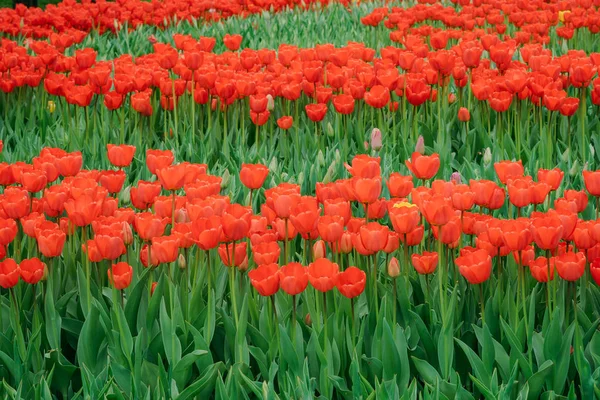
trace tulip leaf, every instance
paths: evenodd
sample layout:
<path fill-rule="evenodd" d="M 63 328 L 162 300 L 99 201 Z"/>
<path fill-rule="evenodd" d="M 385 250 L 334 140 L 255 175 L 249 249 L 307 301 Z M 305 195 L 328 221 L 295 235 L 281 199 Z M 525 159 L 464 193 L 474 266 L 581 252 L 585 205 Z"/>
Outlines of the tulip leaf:
<path fill-rule="evenodd" d="M 46 290 L 46 299 L 44 304 L 45 308 L 46 335 L 49 344 L 52 349 L 61 349 L 60 341 L 61 335 L 60 336 L 62 319 L 54 307 L 54 302 L 52 284 L 52 280 L 48 280 Z"/>
<path fill-rule="evenodd" d="M 528 399 L 538 399 L 541 391 L 543 387 L 544 383 L 551 372 L 554 365 L 552 361 L 548 360 L 540 366 L 537 372 L 530 377 L 527 381 L 527 385 L 529 389 L 528 394 Z"/>
<path fill-rule="evenodd" d="M 138 279 L 134 287 L 128 292 L 127 301 L 125 305 L 125 315 L 126 319 L 133 336 L 137 335 L 137 318 L 140 308 L 141 299 L 143 294 L 148 291 L 147 284 L 147 280 L 149 275 L 150 269 L 146 268 L 138 277 Z"/>
<path fill-rule="evenodd" d="M 584 347 L 582 341 L 581 332 L 578 322 L 575 325 L 574 355 L 575 366 L 579 374 L 579 378 L 581 382 L 581 398 L 588 399 L 594 398 L 594 381 L 591 375 L 591 369 L 589 363 L 584 354 Z"/>
<path fill-rule="evenodd" d="M 214 387 L 217 376 L 223 364 L 219 362 L 210 366 L 203 375 L 190 385 L 175 398 L 177 400 L 186 400 L 196 398 L 207 398 L 209 393 L 211 393 Z"/>
<path fill-rule="evenodd" d="M 477 380 L 482 382 L 485 385 L 491 381 L 491 377 L 488 373 L 482 361 L 469 346 L 456 337 L 455 340 L 460 346 L 467 357 Z"/>
<path fill-rule="evenodd" d="M 160 304 L 160 322 L 162 338 L 166 357 L 169 364 L 174 367 L 181 358 L 181 343 L 176 333 L 173 322 L 168 316 L 164 300 Z"/>
<path fill-rule="evenodd" d="M 85 321 L 81 330 L 81 334 L 78 341 L 77 352 L 79 363 L 87 367 L 92 374 L 97 374 L 99 369 L 98 361 L 102 354 L 102 348 L 104 340 L 103 330 L 100 325 L 99 316 L 98 312 L 91 312 Z"/>
<path fill-rule="evenodd" d="M 453 324 L 447 320 L 442 324 L 442 328 L 438 338 L 438 358 L 441 372 L 443 379 L 448 379 L 451 373 L 454 357 Z"/>

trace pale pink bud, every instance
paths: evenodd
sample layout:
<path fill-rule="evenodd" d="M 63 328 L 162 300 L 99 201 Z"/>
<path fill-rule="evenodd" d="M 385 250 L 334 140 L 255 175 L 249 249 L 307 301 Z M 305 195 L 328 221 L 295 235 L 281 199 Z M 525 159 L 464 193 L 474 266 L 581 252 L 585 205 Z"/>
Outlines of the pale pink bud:
<path fill-rule="evenodd" d="M 393 278 L 399 277 L 400 273 L 400 268 L 399 263 L 396 257 L 392 257 L 389 262 L 387 268 L 388 266 L 388 275 Z"/>
<path fill-rule="evenodd" d="M 187 210 L 182 208 L 175 211 L 175 222 L 178 223 L 185 223 L 190 222 L 189 216 L 188 215 Z"/>
<path fill-rule="evenodd" d="M 267 109 L 268 111 L 272 111 L 275 107 L 274 99 L 273 98 L 271 94 L 267 94 Z"/>
<path fill-rule="evenodd" d="M 382 135 L 381 131 L 377 128 L 373 128 L 372 132 L 371 133 L 370 143 L 371 147 L 374 151 L 379 151 L 382 147 Z"/>
<path fill-rule="evenodd" d="M 312 322 L 311 317 L 309 313 L 307 313 L 304 320 L 305 320 L 305 325 L 307 326 L 311 326 L 312 324 Z"/>
<path fill-rule="evenodd" d="M 314 242 L 313 249 L 313 259 L 325 258 L 326 252 L 325 242 L 321 240 Z"/>
<path fill-rule="evenodd" d="M 459 172 L 453 172 L 451 176 L 451 182 L 455 183 L 456 184 L 461 184 L 462 182 L 461 177 Z"/>
<path fill-rule="evenodd" d="M 183 254 L 180 254 L 178 258 L 178 267 L 181 269 L 185 269 L 187 266 L 187 262 Z"/>
<path fill-rule="evenodd" d="M 423 136 L 419 136 L 417 142 L 415 146 L 415 152 L 422 154 L 426 153 L 425 152 L 425 145 Z"/>

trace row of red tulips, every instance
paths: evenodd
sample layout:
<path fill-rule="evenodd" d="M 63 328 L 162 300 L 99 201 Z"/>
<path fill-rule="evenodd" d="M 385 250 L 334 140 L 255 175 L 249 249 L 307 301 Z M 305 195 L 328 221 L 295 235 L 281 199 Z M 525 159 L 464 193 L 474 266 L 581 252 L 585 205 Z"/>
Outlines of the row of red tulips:
<path fill-rule="evenodd" d="M 148 25 L 164 28 L 186 21 L 191 23 L 195 21 L 216 22 L 235 16 L 244 17 L 266 11 L 277 12 L 292 8 L 302 8 L 306 9 L 317 6 L 317 1 L 302 1 L 278 0 L 265 2 L 257 1 L 247 1 L 243 2 L 228 0 L 217 3 L 209 1 L 198 1 L 194 2 L 183 0 L 168 3 L 156 1 L 150 2 L 131 0 L 114 2 L 102 1 L 86 1 L 80 2 L 66 0 L 54 5 L 49 5 L 44 9 L 34 7 L 28 8 L 18 3 L 15 9 L 7 8 L 0 9 L 0 32 L 12 35 L 39 38 L 47 38 L 65 48 L 82 41 L 88 33 L 92 31 L 117 33 L 124 29 L 134 29 L 142 25 Z M 318 7 L 327 5 L 330 1 L 318 1 Z"/>
<path fill-rule="evenodd" d="M 257 267 L 248 274 L 252 283 L 262 295 L 270 296 L 280 288 L 294 296 L 305 289 L 309 280 L 317 290 L 328 291 L 336 285 L 343 295 L 351 298 L 361 293 L 366 283 L 365 273 L 356 268 L 339 268 L 349 263 L 348 253 L 369 258 L 381 252 L 389 259 L 402 245 L 405 250 L 403 264 L 392 258 L 387 271 L 393 277 L 400 275 L 400 263 L 406 277 L 411 273 L 408 266 L 409 247 L 413 266 L 418 273 L 430 274 L 437 270 L 441 283 L 451 263 L 444 263 L 442 256 L 450 249 L 461 248 L 455 264 L 468 282 L 478 284 L 488 279 L 492 270 L 492 257 L 504 257 L 512 253 L 519 266 L 527 266 L 536 280 L 546 283 L 554 278 L 554 268 L 565 281 L 579 280 L 589 263 L 591 276 L 600 284 L 600 221 L 583 221 L 577 216 L 588 206 L 588 195 L 585 191 L 565 190 L 544 213 L 534 209 L 549 203 L 550 194 L 560 190 L 563 174 L 559 169 L 538 171 L 537 182 L 525 176 L 522 163 L 505 161 L 494 164 L 499 180 L 506 188 L 488 180 L 472 180 L 467 186 L 455 175 L 451 181 L 435 180 L 430 185 L 414 186 L 414 178 L 425 183 L 436 176 L 440 163 L 438 155 L 427 156 L 416 152 L 406 164 L 412 175 L 391 174 L 385 182 L 391 199 L 383 198 L 380 162 L 376 157 L 356 156 L 347 168 L 352 177 L 327 184 L 317 184 L 315 196 L 302 196 L 299 186 L 283 183 L 266 190 L 260 214 L 253 214 L 252 207 L 234 203 L 221 194 L 221 177 L 207 175 L 207 165 L 186 163 L 173 164 L 175 155 L 169 150 L 147 150 L 146 165 L 157 180 L 139 182 L 128 191 L 132 207 L 119 207 L 118 195 L 127 179 L 124 169 L 131 164 L 136 148 L 128 145 L 108 145 L 108 158 L 116 170 L 82 170 L 82 155 L 46 147 L 31 163 L 0 164 L 0 183 L 4 188 L 0 203 L 0 248 L 3 258 L 12 244 L 11 257 L 0 264 L 0 285 L 7 288 L 16 285 L 20 276 L 27 283 L 35 283 L 44 277 L 45 266 L 38 258 L 20 260 L 21 242 L 27 236 L 35 240 L 39 253 L 48 260 L 62 256 L 67 236 L 80 231 L 87 260 L 94 263 L 119 261 L 138 237 L 141 242 L 140 261 L 145 267 L 173 263 L 186 264 L 187 249 L 196 246 L 199 251 L 208 252 L 216 248 L 224 265 L 244 272 L 249 268 L 248 249 Z M 268 168 L 259 164 L 244 164 L 240 171 L 240 180 L 252 192 L 260 190 L 268 175 Z M 117 289 L 123 289 L 131 282 L 132 268 L 128 262 L 119 262 L 106 272 Z M 600 199 L 600 172 L 584 171 L 584 180 L 588 194 Z M 296 259 L 296 236 L 304 239 L 302 260 Z M 315 261 L 308 270 L 295 261 L 309 262 L 308 252 Z M 462 246 L 470 237 L 475 239 L 474 247 Z M 517 219 L 512 219 L 512 206 L 517 209 Z M 317 260 L 327 256 L 338 263 Z M 94 237 L 87 240 L 88 225 Z M 377 280 L 378 270 L 373 268 L 373 279 Z M 506 192 L 511 208 L 506 211 Z M 537 249 L 547 254 L 536 258 Z M 435 239 L 439 250 L 432 253 Z M 469 212 L 478 205 L 480 213 Z M 526 216 L 532 203 L 534 211 Z M 283 253 L 278 242 L 283 242 Z"/>

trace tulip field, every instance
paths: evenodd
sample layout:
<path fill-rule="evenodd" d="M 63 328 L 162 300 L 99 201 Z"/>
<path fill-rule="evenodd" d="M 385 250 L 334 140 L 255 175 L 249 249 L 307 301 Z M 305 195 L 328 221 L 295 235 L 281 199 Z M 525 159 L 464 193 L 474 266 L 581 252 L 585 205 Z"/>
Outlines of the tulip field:
<path fill-rule="evenodd" d="M 0 399 L 521 399 L 600 399 L 600 25 L 600 0 L 327 0 L 115 1 L 66 0 L 41 7 L 0 8 Z"/>

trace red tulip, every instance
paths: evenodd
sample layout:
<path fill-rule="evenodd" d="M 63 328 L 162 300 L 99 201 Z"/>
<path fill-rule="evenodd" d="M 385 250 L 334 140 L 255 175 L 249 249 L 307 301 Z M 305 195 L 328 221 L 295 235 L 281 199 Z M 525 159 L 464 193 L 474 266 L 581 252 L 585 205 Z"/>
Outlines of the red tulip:
<path fill-rule="evenodd" d="M 125 262 L 120 262 L 116 264 L 113 264 L 111 268 L 107 272 L 108 278 L 110 283 L 118 290 L 122 290 L 126 288 L 130 285 L 132 280 L 133 270 L 131 266 Z"/>
<path fill-rule="evenodd" d="M 308 276 L 307 269 L 297 262 L 292 262 L 282 267 L 279 271 L 281 289 L 290 295 L 296 295 L 302 293 L 306 288 L 308 284 Z"/>
<path fill-rule="evenodd" d="M 353 266 L 352 266 L 337 274 L 335 285 L 343 296 L 351 299 L 357 297 L 364 291 L 366 284 L 366 276 L 365 272 Z"/>
<path fill-rule="evenodd" d="M 458 257 L 455 262 L 458 267 L 461 274 L 470 284 L 479 284 L 486 281 L 489 277 L 491 273 L 492 261 L 490 256 L 486 250 L 481 249 L 472 252 L 466 255 Z"/>
<path fill-rule="evenodd" d="M 253 287 L 258 291 L 261 296 L 272 296 L 279 290 L 280 282 L 280 274 L 278 265 L 274 263 L 263 264 L 247 273 Z"/>

